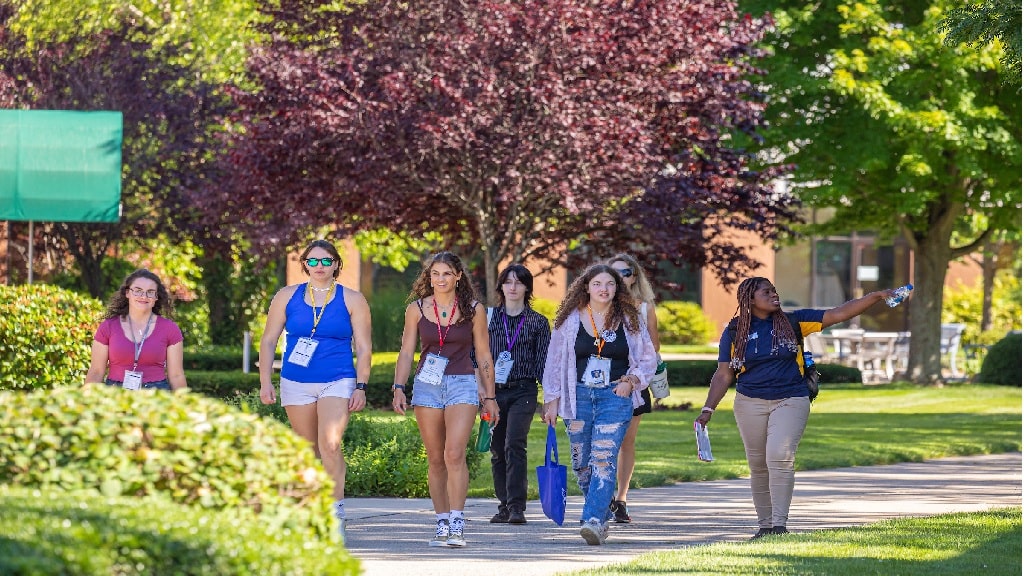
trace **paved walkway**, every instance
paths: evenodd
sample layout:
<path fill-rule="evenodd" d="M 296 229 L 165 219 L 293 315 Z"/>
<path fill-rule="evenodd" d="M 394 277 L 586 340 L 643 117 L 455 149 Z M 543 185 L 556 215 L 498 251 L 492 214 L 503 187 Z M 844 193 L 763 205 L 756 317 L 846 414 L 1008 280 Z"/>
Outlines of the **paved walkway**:
<path fill-rule="evenodd" d="M 664 487 L 630 490 L 630 510 L 635 522 L 629 525 L 613 525 L 607 544 L 599 547 L 587 546 L 578 534 L 578 518 L 582 505 L 582 497 L 569 497 L 565 525 L 559 527 L 543 516 L 538 502 L 530 501 L 527 513 L 528 525 L 492 525 L 487 521 L 496 510 L 496 499 L 474 498 L 466 503 L 468 546 L 461 549 L 428 547 L 427 542 L 433 533 L 434 517 L 429 499 L 350 498 L 347 502 L 349 551 L 360 560 L 367 576 L 478 576 L 502 574 L 538 576 L 626 561 L 645 552 L 716 542 L 746 540 L 756 529 L 748 479 L 682 483 Z M 793 532 L 859 525 L 896 517 L 921 516 L 1021 505 L 1021 453 L 949 458 L 917 463 L 798 472 L 789 528 Z"/>

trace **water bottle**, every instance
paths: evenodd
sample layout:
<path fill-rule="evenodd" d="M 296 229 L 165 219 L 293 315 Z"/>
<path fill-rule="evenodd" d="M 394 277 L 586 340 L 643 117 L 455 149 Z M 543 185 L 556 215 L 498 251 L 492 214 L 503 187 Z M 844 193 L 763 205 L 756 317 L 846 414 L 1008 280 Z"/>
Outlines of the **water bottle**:
<path fill-rule="evenodd" d="M 813 358 L 813 354 L 808 351 L 804 351 L 803 354 L 804 367 L 805 369 L 814 367 L 815 364 Z"/>
<path fill-rule="evenodd" d="M 893 294 L 885 299 L 886 304 L 890 307 L 896 307 L 908 296 L 913 288 L 913 284 L 907 284 L 896 289 Z"/>
<path fill-rule="evenodd" d="M 481 418 L 476 446 L 476 450 L 479 452 L 486 452 L 490 451 L 492 432 L 492 428 L 490 424 L 491 417 L 489 413 L 484 413 Z"/>

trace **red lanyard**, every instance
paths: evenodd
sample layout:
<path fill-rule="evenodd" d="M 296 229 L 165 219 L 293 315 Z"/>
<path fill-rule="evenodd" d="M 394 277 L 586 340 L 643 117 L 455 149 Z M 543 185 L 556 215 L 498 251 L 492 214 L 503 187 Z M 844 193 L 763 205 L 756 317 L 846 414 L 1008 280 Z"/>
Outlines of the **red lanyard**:
<path fill-rule="evenodd" d="M 435 313 L 435 318 L 437 321 L 437 326 L 439 341 L 439 352 L 443 347 L 445 338 L 447 338 L 457 307 L 458 302 L 457 295 L 453 303 L 452 312 L 451 316 L 448 319 L 448 324 L 445 329 L 444 333 L 442 336 L 440 321 L 441 321 L 438 306 L 436 302 L 436 296 L 433 300 L 433 305 Z"/>
<path fill-rule="evenodd" d="M 602 350 L 605 343 L 603 336 L 598 332 L 591 307 L 588 304 L 587 308 L 592 326 L 595 336 L 595 344 L 597 347 L 598 353 L 598 357 L 601 357 Z"/>

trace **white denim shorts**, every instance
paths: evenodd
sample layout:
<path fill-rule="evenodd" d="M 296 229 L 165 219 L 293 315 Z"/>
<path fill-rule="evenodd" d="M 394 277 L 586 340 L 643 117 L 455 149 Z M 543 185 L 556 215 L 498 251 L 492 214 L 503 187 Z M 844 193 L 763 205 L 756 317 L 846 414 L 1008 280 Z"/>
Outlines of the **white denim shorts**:
<path fill-rule="evenodd" d="M 306 405 L 314 403 L 320 398 L 331 397 L 351 398 L 356 385 L 356 378 L 346 378 L 326 383 L 307 383 L 297 382 L 281 377 L 280 385 L 281 406 L 300 405 Z"/>

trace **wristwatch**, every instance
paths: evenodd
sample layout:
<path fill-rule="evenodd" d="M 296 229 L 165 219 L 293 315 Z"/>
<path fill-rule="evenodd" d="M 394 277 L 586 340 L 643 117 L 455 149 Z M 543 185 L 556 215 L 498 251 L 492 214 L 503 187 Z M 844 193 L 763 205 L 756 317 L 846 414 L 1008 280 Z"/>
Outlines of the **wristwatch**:
<path fill-rule="evenodd" d="M 405 385 L 401 384 L 393 384 L 392 389 L 393 391 L 398 390 L 405 391 Z"/>
<path fill-rule="evenodd" d="M 361 390 L 365 391 L 367 386 L 367 383 L 361 382 L 357 382 L 355 385 L 355 390 Z"/>

